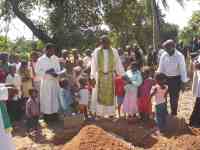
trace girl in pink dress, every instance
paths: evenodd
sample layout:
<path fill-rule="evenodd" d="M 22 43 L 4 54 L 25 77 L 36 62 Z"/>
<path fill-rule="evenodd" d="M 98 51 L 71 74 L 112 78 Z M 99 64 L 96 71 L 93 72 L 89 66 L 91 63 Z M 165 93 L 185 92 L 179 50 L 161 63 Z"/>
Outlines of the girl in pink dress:
<path fill-rule="evenodd" d="M 128 120 L 129 120 L 133 117 L 135 117 L 135 115 L 138 111 L 137 100 L 138 102 L 138 88 L 142 83 L 142 78 L 141 73 L 138 69 L 137 64 L 136 62 L 132 62 L 131 67 L 131 69 L 129 69 L 124 77 L 125 83 L 125 97 L 123 103 L 123 112 L 126 114 L 128 114 Z"/>
<path fill-rule="evenodd" d="M 152 87 L 151 92 L 150 101 L 154 95 L 155 99 L 156 106 L 155 104 L 156 116 L 156 123 L 158 128 L 160 132 L 162 132 L 166 130 L 167 118 L 168 113 L 167 110 L 167 105 L 166 101 L 168 93 L 168 86 L 164 83 L 166 83 L 166 77 L 165 75 L 161 73 L 157 73 L 155 77 L 156 81 L 156 85 Z"/>

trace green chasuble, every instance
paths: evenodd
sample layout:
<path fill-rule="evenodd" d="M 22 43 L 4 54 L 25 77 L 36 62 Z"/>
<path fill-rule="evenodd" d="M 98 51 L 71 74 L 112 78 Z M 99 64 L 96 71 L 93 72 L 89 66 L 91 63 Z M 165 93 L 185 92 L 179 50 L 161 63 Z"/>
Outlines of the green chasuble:
<path fill-rule="evenodd" d="M 114 88 L 114 82 L 113 75 L 115 68 L 115 62 L 114 55 L 112 50 L 108 50 L 108 56 L 109 54 L 108 62 L 109 60 L 108 68 L 108 72 L 104 72 L 104 53 L 103 49 L 100 49 L 98 53 L 98 87 L 98 100 L 99 104 L 106 106 L 113 106 L 114 104 L 114 95 L 115 97 Z"/>
<path fill-rule="evenodd" d="M 4 102 L 0 101 L 0 111 L 2 118 L 5 130 L 8 132 L 11 132 L 12 128 L 10 121 L 10 120 L 7 110 L 6 106 Z"/>

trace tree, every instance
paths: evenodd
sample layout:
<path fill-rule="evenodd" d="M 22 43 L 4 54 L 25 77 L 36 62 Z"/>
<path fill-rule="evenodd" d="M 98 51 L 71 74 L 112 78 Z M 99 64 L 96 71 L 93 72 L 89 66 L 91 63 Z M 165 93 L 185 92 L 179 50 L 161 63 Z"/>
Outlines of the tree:
<path fill-rule="evenodd" d="M 157 50 L 158 50 L 158 47 L 160 39 L 159 37 L 160 35 L 160 25 L 159 10 L 160 10 L 159 7 L 159 3 L 161 3 L 164 8 L 167 9 L 169 8 L 169 6 L 167 2 L 167 0 L 144 0 L 144 1 L 146 5 L 146 10 L 152 14 L 152 18 L 153 30 L 153 48 Z M 185 0 L 176 0 L 182 7 L 183 5 L 183 1 Z"/>
<path fill-rule="evenodd" d="M 185 44 L 190 44 L 193 38 L 195 37 L 199 37 L 200 33 L 200 11 L 197 11 L 193 12 L 193 14 L 190 20 L 189 21 L 188 25 L 182 29 L 179 35 L 180 41 L 181 39 L 184 43 Z"/>
<path fill-rule="evenodd" d="M 144 49 L 148 47 L 147 45 L 151 44 L 151 38 L 150 40 L 148 34 L 151 34 L 151 30 L 150 26 L 151 22 L 149 20 L 150 16 L 144 11 L 144 7 L 143 3 L 137 0 L 124 0 L 117 3 L 119 4 L 114 6 L 114 8 L 111 4 L 110 7 L 103 11 L 105 12 L 103 18 L 105 20 L 106 24 L 108 24 L 112 31 L 111 36 L 115 41 L 114 43 L 115 43 L 117 47 L 124 47 L 128 44 L 129 45 L 134 43 L 138 43 L 142 49 Z"/>
<path fill-rule="evenodd" d="M 7 18 L 18 17 L 21 21 L 25 23 L 28 28 L 32 31 L 34 35 L 44 43 L 51 42 L 55 43 L 58 47 L 60 49 L 64 47 L 66 48 L 71 47 L 83 47 L 78 43 L 82 44 L 86 41 L 85 37 L 88 37 L 88 32 L 90 36 L 93 32 L 93 27 L 101 24 L 101 11 L 100 4 L 101 6 L 100 0 L 92 0 L 94 1 L 88 0 L 4 0 L 0 2 L 2 9 L 1 14 Z M 39 8 L 41 8 L 45 11 L 41 12 L 47 17 L 44 17 L 40 20 L 31 20 L 30 17 L 34 11 Z"/>
<path fill-rule="evenodd" d="M 177 40 L 179 31 L 179 27 L 177 25 L 166 23 L 162 23 L 160 26 L 160 41 L 163 42 L 169 39 L 172 39 Z"/>
<path fill-rule="evenodd" d="M 12 42 L 7 38 L 3 36 L 0 36 L 0 52 L 10 51 L 9 50 L 9 48 L 12 44 Z"/>

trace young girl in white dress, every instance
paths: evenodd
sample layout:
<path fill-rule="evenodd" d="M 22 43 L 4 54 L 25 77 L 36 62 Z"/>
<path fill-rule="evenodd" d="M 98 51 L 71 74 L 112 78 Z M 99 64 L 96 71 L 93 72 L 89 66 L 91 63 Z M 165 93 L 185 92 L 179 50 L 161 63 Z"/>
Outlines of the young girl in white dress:
<path fill-rule="evenodd" d="M 88 110 L 89 96 L 90 98 L 89 94 L 89 90 L 87 84 L 87 82 L 88 84 L 87 79 L 83 78 L 80 78 L 79 81 L 80 86 L 79 93 L 79 105 L 80 113 L 84 115 L 84 119 L 87 120 L 88 118 Z"/>

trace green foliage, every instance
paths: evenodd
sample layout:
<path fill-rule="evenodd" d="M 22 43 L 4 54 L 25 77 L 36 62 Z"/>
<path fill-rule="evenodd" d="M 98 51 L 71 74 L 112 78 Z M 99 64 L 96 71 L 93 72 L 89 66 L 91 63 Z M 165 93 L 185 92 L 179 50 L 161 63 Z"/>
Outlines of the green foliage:
<path fill-rule="evenodd" d="M 200 34 L 200 11 L 195 11 L 192 16 L 192 17 L 189 21 L 188 27 L 187 25 L 184 29 L 183 27 L 182 31 L 179 34 L 179 39 L 183 41 L 185 45 L 186 44 L 189 44 L 192 40 L 193 37 L 198 37 Z"/>
<path fill-rule="evenodd" d="M 146 12 L 150 13 L 152 16 L 152 26 L 153 34 L 152 36 L 153 40 L 152 44 L 153 42 L 153 47 L 154 49 L 158 49 L 158 45 L 159 45 L 161 38 L 160 40 L 160 36 L 162 36 L 160 32 L 161 32 L 161 30 L 162 16 L 160 16 L 161 12 L 159 5 L 159 3 L 160 5 L 161 3 L 164 8 L 164 9 L 168 9 L 169 8 L 168 1 L 169 0 L 143 0 L 141 1 L 145 4 L 145 8 Z M 184 5 L 184 0 L 176 0 L 183 8 Z"/>
<path fill-rule="evenodd" d="M 144 33 L 146 29 L 149 24 L 149 16 L 144 10 L 144 4 L 136 0 L 123 0 L 119 6 L 115 7 L 110 7 L 106 12 L 104 16 L 104 19 L 107 24 L 111 27 L 112 31 L 111 35 L 114 39 L 113 40 L 116 46 L 120 46 L 123 47 L 128 44 L 132 44 L 137 41 L 140 45 L 142 47 L 146 45 L 148 45 L 140 41 L 143 40 L 143 39 L 145 35 L 143 34 L 142 36 L 142 33 Z"/>
<path fill-rule="evenodd" d="M 9 50 L 10 45 L 12 44 L 10 40 L 9 39 L 2 36 L 0 36 L 0 52 L 4 52 Z"/>
<path fill-rule="evenodd" d="M 30 52 L 31 49 L 39 49 L 43 48 L 46 42 L 53 42 L 57 45 L 59 49 L 66 48 L 66 49 L 77 48 L 83 50 L 87 48 L 94 48 L 98 38 L 103 33 L 99 30 L 99 26 L 104 22 L 110 26 L 111 30 L 110 36 L 113 42 L 116 47 L 123 47 L 128 44 L 138 43 L 142 49 L 146 49 L 152 43 L 153 35 L 152 36 L 153 31 L 152 12 L 150 0 L 75 0 L 1 0 L 0 7 L 3 8 L 0 15 L 6 18 L 17 17 L 27 25 L 40 40 L 36 42 L 28 41 L 24 39 L 18 39 L 16 43 L 13 44 L 11 50 L 15 52 L 25 53 Z M 168 24 L 161 29 L 161 36 L 164 37 L 176 36 L 176 29 Z M 41 10 L 42 16 L 34 20 L 30 19 L 35 10 Z M 160 9 L 157 7 L 157 14 L 160 20 L 159 21 L 164 23 L 163 16 Z M 167 6 L 167 0 L 160 0 L 164 6 Z"/>
<path fill-rule="evenodd" d="M 162 24 L 161 27 L 160 36 L 161 40 L 160 38 L 161 42 L 162 42 L 168 39 L 172 39 L 177 40 L 178 36 L 179 29 L 177 25 L 166 23 Z"/>
<path fill-rule="evenodd" d="M 97 26 L 102 23 L 101 16 L 101 2 L 98 0 L 39 0 L 2 0 L 1 6 L 7 5 L 7 6 L 3 14 L 6 16 L 18 17 L 24 15 L 25 17 L 20 18 L 32 31 L 36 31 L 33 33 L 39 33 L 38 38 L 42 40 L 45 43 L 50 41 L 55 43 L 60 48 L 81 47 L 85 47 L 88 43 L 91 38 L 95 36 L 95 31 L 91 30 L 94 33 L 89 33 L 90 38 L 85 31 L 89 30 L 92 26 Z M 30 16 L 33 14 L 36 9 L 38 10 L 42 10 L 43 16 L 35 20 L 30 20 Z M 13 7 L 17 9 L 17 11 L 13 9 Z M 29 20 L 27 23 L 27 17 Z M 45 39 L 44 36 L 48 36 Z M 30 24 L 33 23 L 33 26 Z"/>
<path fill-rule="evenodd" d="M 38 40 L 35 44 L 35 45 L 34 49 L 39 50 L 43 49 L 45 45 L 44 44 L 41 40 Z"/>
<path fill-rule="evenodd" d="M 35 41 L 27 40 L 23 38 L 18 39 L 15 41 L 10 41 L 10 40 L 5 38 L 4 36 L 0 36 L 0 52 L 7 52 L 11 54 L 18 54 L 21 60 L 27 60 L 29 58 L 30 54 L 31 51 L 36 49 L 35 48 L 34 43 L 36 43 L 37 49 L 43 48 L 44 44 L 40 41 Z"/>

